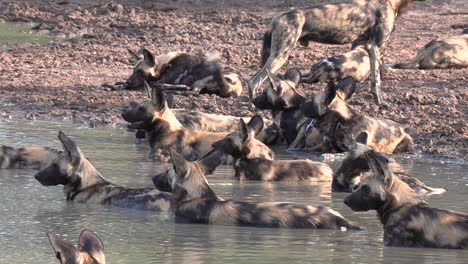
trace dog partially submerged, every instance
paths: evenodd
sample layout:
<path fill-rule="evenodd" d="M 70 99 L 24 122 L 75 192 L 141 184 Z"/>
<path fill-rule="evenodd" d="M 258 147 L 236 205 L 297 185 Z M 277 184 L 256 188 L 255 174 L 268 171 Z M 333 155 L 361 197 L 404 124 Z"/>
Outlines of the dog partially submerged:
<path fill-rule="evenodd" d="M 325 228 L 338 229 L 342 227 L 352 229 L 360 229 L 357 225 L 351 222 L 335 211 L 326 207 L 316 206 L 297 205 L 288 203 L 264 203 L 246 202 L 230 200 L 225 200 L 219 197 L 208 184 L 207 180 L 204 175 L 204 171 L 203 164 L 186 161 L 181 155 L 174 151 L 171 151 L 172 160 L 174 169 L 173 174 L 169 175 L 172 185 L 173 195 L 173 203 L 175 211 L 176 220 L 207 224 L 249 226 L 283 228 Z"/>
<path fill-rule="evenodd" d="M 58 237 L 54 234 L 50 232 L 47 233 L 48 238 L 51 245 L 54 251 L 56 257 L 60 262 L 62 264 L 105 264 L 104 246 L 101 240 L 95 233 L 88 229 L 84 229 L 81 233 L 79 237 L 78 243 L 78 247 L 76 247 L 70 243 L 65 241 Z"/>
<path fill-rule="evenodd" d="M 143 59 L 134 52 L 130 50 L 129 51 L 136 63 L 134 67 L 132 75 L 127 79 L 125 89 L 132 90 L 143 88 L 143 82 L 158 82 L 161 87 L 168 93 L 184 95 L 211 94 L 215 94 L 222 97 L 228 97 L 234 95 L 239 96 L 242 92 L 242 79 L 240 75 L 231 70 L 225 68 L 220 64 L 216 55 L 211 55 L 207 57 L 180 52 L 172 52 L 158 56 L 154 56 L 148 49 L 142 49 Z"/>
<path fill-rule="evenodd" d="M 115 206 L 158 211 L 163 210 L 170 210 L 171 194 L 160 192 L 153 188 L 130 188 L 118 186 L 108 181 L 101 175 L 84 155 L 73 140 L 60 131 L 58 137 L 63 147 L 64 151 L 53 161 L 51 165 L 40 170 L 34 177 L 43 185 L 47 186 L 64 185 L 64 192 L 67 200 L 76 202 L 85 203 L 107 204 Z"/>
<path fill-rule="evenodd" d="M 363 179 L 357 189 L 343 201 L 354 211 L 361 211 L 376 210 L 384 229 L 384 245 L 389 246 L 422 247 L 468 249 L 468 214 L 461 212 L 429 207 L 425 201 L 411 188 L 392 173 L 388 166 L 388 160 L 373 150 L 368 150 L 365 155 L 371 169 L 371 173 Z"/>
<path fill-rule="evenodd" d="M 425 45 L 424 47 L 419 50 L 416 57 L 412 60 L 406 63 L 390 64 L 387 66 L 397 69 L 435 69 L 458 68 L 468 67 L 468 29 L 465 29 L 462 34 L 463 35 L 450 37 L 446 39 L 441 39 L 433 40 Z"/>
<path fill-rule="evenodd" d="M 264 35 L 262 53 L 262 67 L 249 81 L 249 95 L 252 100 L 255 92 L 267 77 L 267 71 L 274 73 L 286 62 L 293 48 L 297 42 L 304 46 L 308 46 L 309 40 L 329 44 L 344 44 L 365 41 L 370 56 L 371 78 L 371 89 L 377 104 L 382 103 L 382 98 L 379 90 L 380 82 L 379 68 L 380 60 L 380 50 L 385 44 L 394 28 L 395 21 L 414 0 L 357 0 L 347 3 L 325 4 L 303 9 L 296 9 L 284 12 L 275 17 Z"/>
<path fill-rule="evenodd" d="M 0 169 L 28 168 L 33 169 L 39 169 L 42 167 L 47 167 L 53 160 L 57 158 L 61 151 L 56 149 L 44 147 L 25 147 L 15 148 L 10 146 L 0 145 Z"/>
<path fill-rule="evenodd" d="M 347 151 L 356 137 L 363 132 L 366 132 L 368 136 L 366 144 L 379 152 L 388 153 L 400 153 L 412 151 L 413 141 L 410 135 L 406 133 L 402 127 L 397 123 L 391 120 L 373 118 L 356 112 L 351 106 L 346 103 L 346 98 L 351 96 L 354 90 L 355 86 L 347 86 L 353 90 L 349 91 L 345 91 L 337 89 L 341 84 L 336 85 L 331 81 L 327 87 L 326 91 L 318 94 L 301 106 L 305 116 L 318 119 L 320 123 L 320 132 L 322 136 L 324 145 L 324 152 L 336 151 L 341 152 Z M 351 76 L 339 82 L 352 81 Z"/>
<path fill-rule="evenodd" d="M 333 174 L 332 191 L 337 192 L 351 192 L 354 188 L 359 186 L 360 182 L 362 176 L 370 172 L 370 168 L 365 153 L 372 149 L 366 145 L 367 141 L 367 133 L 363 132 L 357 137 L 356 141 L 350 149 L 346 157 L 336 169 Z M 442 188 L 433 188 L 428 186 L 423 182 L 416 178 L 401 172 L 397 172 L 393 174 L 407 184 L 418 194 L 423 196 L 425 195 L 440 194 L 445 192 L 446 190 Z"/>

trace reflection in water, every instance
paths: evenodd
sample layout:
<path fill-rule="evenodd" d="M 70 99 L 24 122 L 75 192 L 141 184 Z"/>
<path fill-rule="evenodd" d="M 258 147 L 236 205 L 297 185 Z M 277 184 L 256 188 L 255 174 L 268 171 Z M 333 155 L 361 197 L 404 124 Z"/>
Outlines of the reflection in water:
<path fill-rule="evenodd" d="M 232 179 L 233 171 L 231 166 L 223 166 L 207 179 L 218 195 L 224 198 L 248 201 L 284 201 L 305 204 L 330 206 L 340 212 L 346 217 L 368 229 L 363 231 L 281 229 L 185 224 L 174 224 L 171 212 L 160 213 L 118 208 L 109 206 L 69 203 L 64 200 L 62 187 L 47 187 L 40 185 L 33 177 L 35 170 L 0 170 L 0 247 L 3 253 L 0 257 L 0 263 L 57 263 L 47 240 L 46 232 L 51 231 L 69 241 L 75 241 L 82 229 L 89 228 L 103 239 L 107 263 L 211 263 L 215 262 L 236 263 L 406 263 L 465 263 L 468 258 L 468 250 L 448 250 L 392 248 L 382 246 L 383 230 L 374 212 L 354 213 L 341 202 L 349 194 L 343 193 L 331 193 L 330 183 L 324 183 L 238 182 Z M 57 137 L 57 130 L 62 130 L 73 138 L 93 164 L 108 180 L 119 185 L 140 187 L 152 185 L 150 177 L 163 170 L 164 165 L 146 160 L 149 148 L 146 144 L 134 145 L 132 134 L 120 129 L 77 129 L 72 124 L 37 121 L 0 120 L 0 144 L 61 147 Z M 447 188 L 447 194 L 430 196 L 428 201 L 431 206 L 468 212 L 467 196 L 468 180 L 464 176 L 468 175 L 468 167 L 466 163 L 443 162 L 393 156 L 403 170 L 421 179 L 431 186 Z M 334 161 L 325 161 L 335 168 L 340 159 Z M 286 153 L 282 153 L 281 158 L 292 158 Z M 315 156 L 307 156 L 312 159 L 320 159 Z"/>

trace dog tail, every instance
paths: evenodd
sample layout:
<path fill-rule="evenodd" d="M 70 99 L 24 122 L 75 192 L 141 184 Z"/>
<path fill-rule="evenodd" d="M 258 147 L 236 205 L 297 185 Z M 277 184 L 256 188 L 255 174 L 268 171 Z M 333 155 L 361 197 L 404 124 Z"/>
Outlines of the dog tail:
<path fill-rule="evenodd" d="M 272 34 L 271 29 L 270 29 L 265 32 L 263 40 L 263 46 L 262 51 L 261 66 L 263 66 L 265 64 L 268 59 L 270 55 L 271 50 Z"/>
<path fill-rule="evenodd" d="M 424 52 L 418 52 L 417 57 L 412 60 L 408 62 L 404 63 L 399 63 L 392 65 L 391 64 L 391 68 L 398 69 L 418 69 L 419 62 L 423 60 L 424 56 Z"/>
<path fill-rule="evenodd" d="M 18 163 L 18 159 L 17 150 L 14 148 L 9 146 L 3 145 L 0 148 L 0 168 L 3 169 L 8 168 L 12 168 L 16 167 Z"/>

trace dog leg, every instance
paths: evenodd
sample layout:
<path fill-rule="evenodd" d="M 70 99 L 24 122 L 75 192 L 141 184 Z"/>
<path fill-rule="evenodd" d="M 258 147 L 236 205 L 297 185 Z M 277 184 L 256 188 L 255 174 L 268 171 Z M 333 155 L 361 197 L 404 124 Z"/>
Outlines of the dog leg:
<path fill-rule="evenodd" d="M 380 91 L 380 86 L 381 82 L 380 77 L 380 57 L 379 50 L 376 46 L 375 44 L 370 44 L 369 54 L 370 56 L 370 62 L 371 84 L 371 93 L 373 94 L 374 100 L 377 105 L 382 105 L 383 101 Z"/>
<path fill-rule="evenodd" d="M 303 12 L 299 10 L 295 10 L 283 14 L 279 17 L 274 19 L 270 26 L 271 28 L 271 40 L 270 55 L 260 70 L 248 81 L 249 93 L 249 99 L 252 100 L 256 91 L 267 78 L 267 70 L 274 74 L 286 62 L 293 48 L 301 36 L 304 23 L 305 23 L 305 18 Z M 269 47 L 263 47 L 264 50 Z"/>

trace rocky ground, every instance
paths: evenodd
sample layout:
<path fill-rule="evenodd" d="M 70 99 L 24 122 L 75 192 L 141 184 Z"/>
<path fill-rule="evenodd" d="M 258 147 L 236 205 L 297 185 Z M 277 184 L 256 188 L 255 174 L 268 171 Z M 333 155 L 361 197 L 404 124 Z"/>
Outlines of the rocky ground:
<path fill-rule="evenodd" d="M 311 1 L 249 1 L 245 0 L 217 1 L 212 0 L 120 1 L 27 0 L 23 1 L 3 0 L 0 4 L 0 21 L 31 23 L 32 31 L 52 35 L 55 41 L 49 45 L 25 44 L 10 45 L 5 49 L 0 49 L 0 116 L 35 119 L 68 119 L 91 126 L 111 126 L 124 124 L 119 112 L 131 101 L 141 101 L 146 99 L 142 92 L 114 91 L 102 85 L 123 81 L 132 73 L 132 67 L 126 50 L 145 47 L 158 54 L 176 50 L 183 50 L 191 52 L 218 52 L 225 64 L 240 71 L 246 80 L 258 70 L 262 38 L 271 18 L 280 12 L 293 7 L 301 8 L 311 5 Z M 386 70 L 382 87 L 389 108 L 380 108 L 375 105 L 369 92 L 369 83 L 363 84 L 350 102 L 356 109 L 374 116 L 389 118 L 401 123 L 414 138 L 416 143 L 415 152 L 467 159 L 468 68 L 443 70 Z M 466 24 L 468 14 L 459 11 L 468 9 L 462 0 L 418 2 L 397 21 L 396 29 L 385 50 L 385 63 L 395 63 L 408 60 L 416 54 L 417 50 L 431 40 L 460 34 L 462 30 L 450 28 L 454 24 Z M 225 99 L 206 95 L 194 98 L 179 97 L 175 100 L 177 107 L 234 115 L 249 115 L 247 91 L 241 97 Z M 351 45 L 326 45 L 311 43 L 308 48 L 297 46 L 282 71 L 292 67 L 298 67 L 304 72 L 321 59 L 347 51 Z M 325 83 L 301 86 L 302 93 L 310 95 L 324 88 Z"/>

